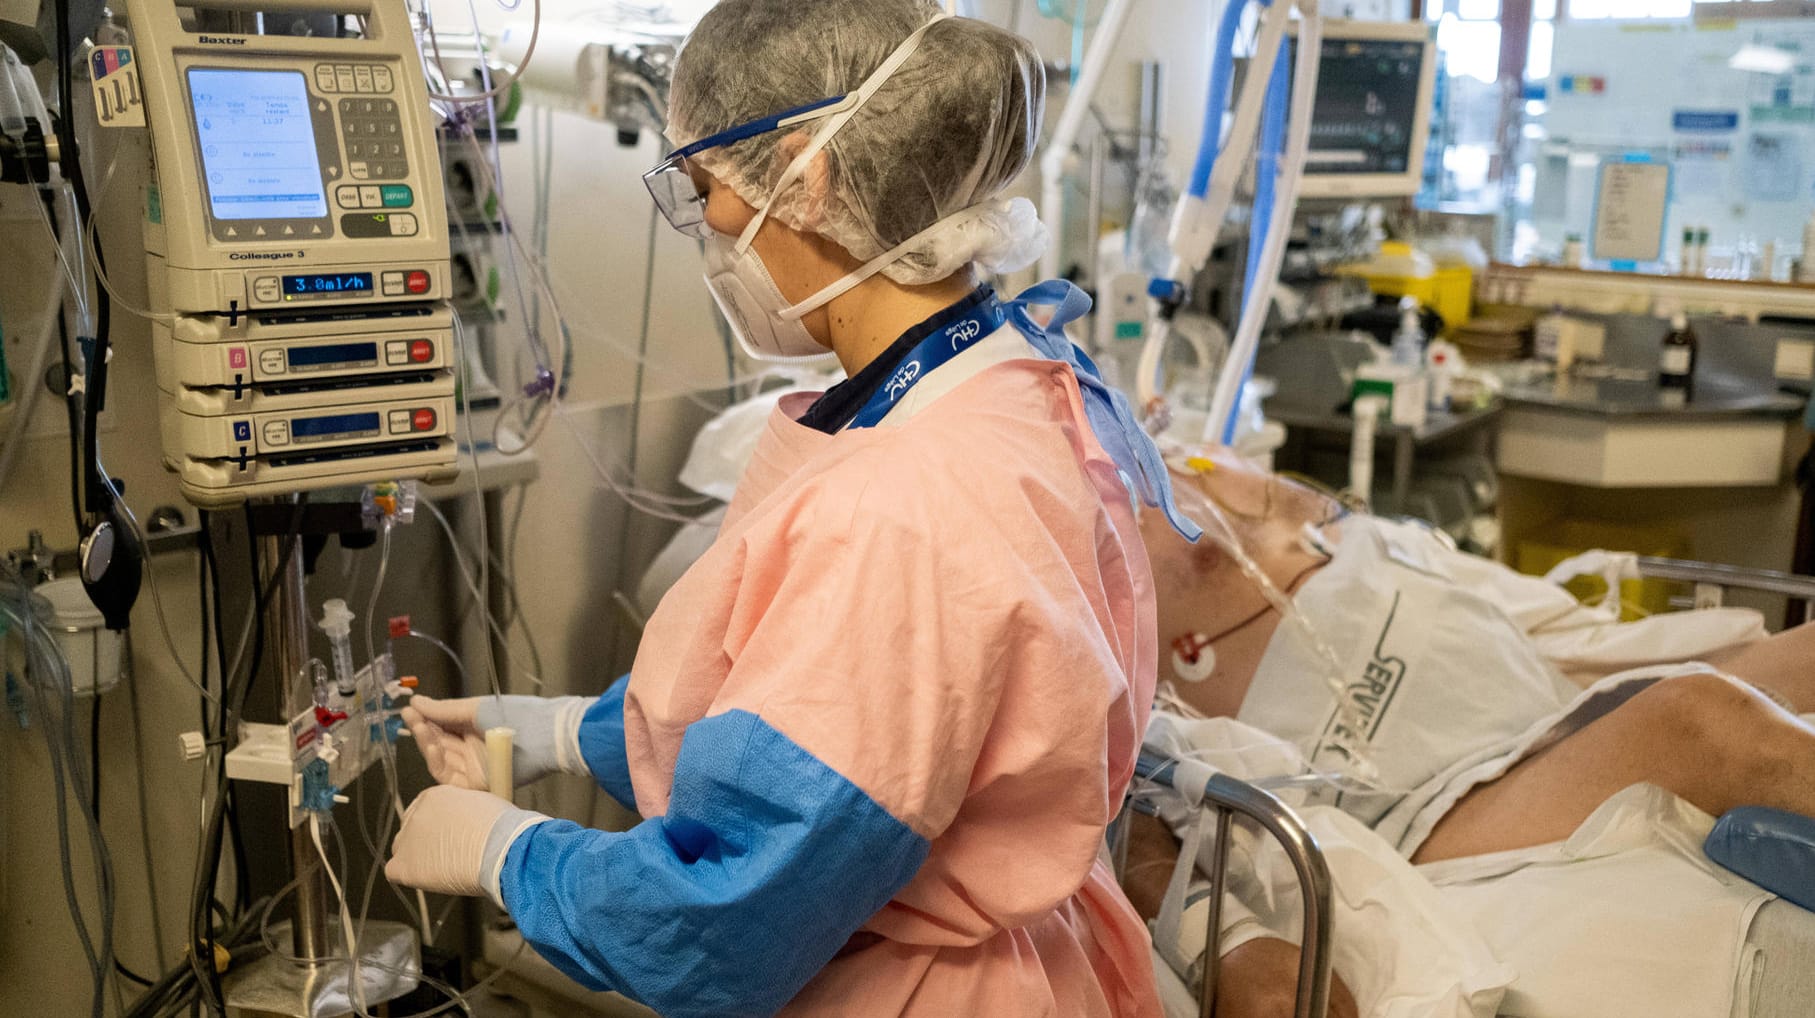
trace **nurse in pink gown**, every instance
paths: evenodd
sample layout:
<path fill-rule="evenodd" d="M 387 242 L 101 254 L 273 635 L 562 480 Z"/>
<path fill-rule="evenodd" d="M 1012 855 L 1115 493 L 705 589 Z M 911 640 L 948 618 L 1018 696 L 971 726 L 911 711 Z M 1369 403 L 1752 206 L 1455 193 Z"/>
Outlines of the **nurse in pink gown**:
<path fill-rule="evenodd" d="M 440 784 L 412 804 L 386 871 L 397 881 L 447 893 L 491 894 L 539 952 L 581 984 L 626 993 L 667 1016 L 774 1015 L 1158 1017 L 1147 934 L 1102 860 L 1104 829 L 1120 808 L 1148 716 L 1158 660 L 1152 579 L 1134 514 L 1136 498 L 1160 509 L 1190 538 L 1155 448 L 1061 330 L 1089 304 L 1069 283 L 1046 284 L 1004 302 L 979 276 L 1022 267 L 1038 254 L 1045 232 L 1024 202 L 1000 199 L 1037 142 L 1044 86 L 1038 57 L 1024 39 L 918 0 L 722 0 L 692 34 L 674 70 L 670 138 L 681 146 L 647 180 L 669 222 L 704 242 L 709 286 L 752 357 L 837 356 L 850 379 L 825 393 L 786 397 L 770 421 L 714 545 L 668 594 L 649 623 L 632 672 L 598 697 L 419 700 L 405 714 Z M 514 808 L 484 792 L 483 732 L 513 726 L 518 780 L 556 771 L 586 773 L 646 819 L 628 832 L 602 832 Z"/>

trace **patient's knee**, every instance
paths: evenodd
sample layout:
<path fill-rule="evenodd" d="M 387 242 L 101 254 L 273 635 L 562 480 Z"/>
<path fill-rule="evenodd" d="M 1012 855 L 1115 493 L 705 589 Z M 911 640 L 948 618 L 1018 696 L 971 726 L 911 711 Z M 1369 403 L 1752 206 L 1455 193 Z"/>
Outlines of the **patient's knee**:
<path fill-rule="evenodd" d="M 1295 1013 L 1297 976 L 1300 958 L 1297 945 L 1271 938 L 1261 938 L 1242 945 L 1223 956 L 1217 995 L 1218 1013 L 1250 1018 L 1289 1018 Z"/>
<path fill-rule="evenodd" d="M 1732 757 L 1758 730 L 1758 726 L 1776 713 L 1771 703 L 1754 689 L 1738 681 L 1710 673 L 1698 673 L 1662 679 L 1636 695 L 1628 705 L 1636 730 L 1666 757 L 1696 769 Z"/>
<path fill-rule="evenodd" d="M 1217 995 L 1217 1014 L 1244 1018 L 1289 1018 L 1296 1014 L 1298 972 L 1301 958 L 1299 948 L 1289 942 L 1264 936 L 1248 942 L 1223 955 Z M 1333 973 L 1330 977 L 1327 1018 L 1357 1018 L 1358 1010 L 1354 997 L 1342 980 Z"/>

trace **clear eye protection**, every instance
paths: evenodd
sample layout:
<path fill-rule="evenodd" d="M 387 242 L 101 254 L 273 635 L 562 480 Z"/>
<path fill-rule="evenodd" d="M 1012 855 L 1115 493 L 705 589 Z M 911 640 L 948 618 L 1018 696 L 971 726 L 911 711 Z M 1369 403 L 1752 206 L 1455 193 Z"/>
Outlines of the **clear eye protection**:
<path fill-rule="evenodd" d="M 831 116 L 851 107 L 847 96 L 837 96 L 743 124 L 709 136 L 672 152 L 642 177 L 657 207 L 673 228 L 684 235 L 698 239 L 708 239 L 714 231 L 705 223 L 706 198 L 692 174 L 689 159 L 701 153 L 774 131 Z"/>

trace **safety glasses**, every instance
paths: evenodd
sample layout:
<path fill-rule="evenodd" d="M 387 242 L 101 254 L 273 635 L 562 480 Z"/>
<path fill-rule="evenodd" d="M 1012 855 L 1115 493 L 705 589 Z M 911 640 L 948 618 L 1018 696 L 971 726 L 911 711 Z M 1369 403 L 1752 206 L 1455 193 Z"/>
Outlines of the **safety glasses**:
<path fill-rule="evenodd" d="M 746 123 L 709 136 L 672 152 L 655 167 L 643 175 L 643 180 L 658 208 L 673 228 L 684 235 L 698 239 L 708 239 L 714 231 L 705 222 L 706 198 L 695 181 L 688 163 L 689 158 L 712 149 L 729 145 L 763 134 L 831 116 L 846 109 L 848 96 L 838 96 Z"/>

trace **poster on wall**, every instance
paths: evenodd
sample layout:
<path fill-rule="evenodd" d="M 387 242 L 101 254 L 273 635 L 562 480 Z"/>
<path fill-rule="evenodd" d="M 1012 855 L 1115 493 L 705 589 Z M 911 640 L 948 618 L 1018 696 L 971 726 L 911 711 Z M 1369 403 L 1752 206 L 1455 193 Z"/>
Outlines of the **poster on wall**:
<path fill-rule="evenodd" d="M 1679 198 L 1721 200 L 1727 192 L 1733 164 L 1733 144 L 1728 139 L 1680 139 L 1672 148 L 1675 192 Z"/>
<path fill-rule="evenodd" d="M 1785 132 L 1755 131 L 1748 136 L 1744 188 L 1746 198 L 1751 201 L 1770 202 L 1795 201 L 1802 197 L 1804 138 Z"/>
<path fill-rule="evenodd" d="M 1671 194 L 1671 165 L 1643 155 L 1629 155 L 1605 160 L 1600 164 L 1591 238 L 1591 256 L 1597 260 L 1609 262 L 1616 269 L 1630 270 L 1640 264 L 1662 261 L 1665 219 Z"/>

